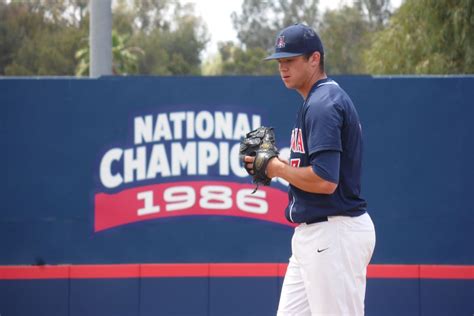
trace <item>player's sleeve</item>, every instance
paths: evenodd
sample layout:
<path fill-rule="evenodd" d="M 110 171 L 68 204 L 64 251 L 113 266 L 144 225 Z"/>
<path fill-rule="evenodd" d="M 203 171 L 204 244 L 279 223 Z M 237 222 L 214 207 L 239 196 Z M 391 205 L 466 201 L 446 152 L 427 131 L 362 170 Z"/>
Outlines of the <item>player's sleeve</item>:
<path fill-rule="evenodd" d="M 319 103 L 320 104 L 311 104 L 307 109 L 305 117 L 305 125 L 307 136 L 308 154 L 310 155 L 317 152 L 329 150 L 342 152 L 341 130 L 343 123 L 343 111 L 342 107 L 335 103 L 327 103 L 323 104 Z"/>
<path fill-rule="evenodd" d="M 333 183 L 338 184 L 339 180 L 340 164 L 340 152 L 335 150 L 328 150 L 324 151 L 321 151 L 314 153 L 310 156 L 310 163 L 314 172 L 320 177 L 325 180 Z"/>

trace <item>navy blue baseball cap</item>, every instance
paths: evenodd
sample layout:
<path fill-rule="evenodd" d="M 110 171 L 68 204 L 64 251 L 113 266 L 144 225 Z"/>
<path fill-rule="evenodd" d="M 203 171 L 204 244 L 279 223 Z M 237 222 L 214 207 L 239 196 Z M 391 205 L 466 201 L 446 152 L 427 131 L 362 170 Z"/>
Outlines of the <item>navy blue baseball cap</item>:
<path fill-rule="evenodd" d="M 282 30 L 277 36 L 275 46 L 275 52 L 271 55 L 265 58 L 264 60 L 270 60 L 282 58 L 286 58 L 298 56 L 312 53 L 316 51 L 320 52 L 323 56 L 324 52 L 322 43 L 319 37 L 313 29 L 303 24 L 294 24 Z"/>

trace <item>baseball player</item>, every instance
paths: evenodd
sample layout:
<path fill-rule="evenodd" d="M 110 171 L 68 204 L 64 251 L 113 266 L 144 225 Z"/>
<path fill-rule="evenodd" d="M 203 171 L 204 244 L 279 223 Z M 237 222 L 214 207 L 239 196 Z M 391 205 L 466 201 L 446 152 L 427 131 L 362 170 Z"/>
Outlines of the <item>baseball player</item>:
<path fill-rule="evenodd" d="M 274 53 L 265 60 L 278 60 L 280 77 L 287 88 L 296 90 L 303 98 L 303 103 L 299 106 L 291 136 L 291 158 L 287 162 L 272 156 L 265 162 L 267 178 L 280 177 L 289 182 L 289 204 L 286 209 L 286 217 L 290 222 L 298 223 L 292 238 L 292 253 L 282 288 L 277 315 L 319 315 L 363 315 L 366 283 L 366 271 L 375 246 L 375 232 L 373 223 L 367 212 L 367 203 L 361 196 L 362 134 L 358 114 L 349 96 L 336 82 L 327 77 L 324 68 L 324 49 L 319 37 L 310 27 L 300 24 L 296 24 L 283 29 L 277 36 Z M 257 164 L 258 157 L 244 156 L 245 168 L 252 170 Z"/>

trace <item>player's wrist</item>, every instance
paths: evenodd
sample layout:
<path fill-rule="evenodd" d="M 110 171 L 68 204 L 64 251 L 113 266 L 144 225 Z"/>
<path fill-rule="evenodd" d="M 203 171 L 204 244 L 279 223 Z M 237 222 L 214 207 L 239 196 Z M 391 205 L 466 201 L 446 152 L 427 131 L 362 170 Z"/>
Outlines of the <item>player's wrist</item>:
<path fill-rule="evenodd" d="M 279 177 L 281 173 L 282 167 L 284 167 L 285 164 L 281 161 L 280 161 L 278 157 L 274 157 L 270 159 L 270 160 L 267 167 L 267 176 L 270 178 Z"/>

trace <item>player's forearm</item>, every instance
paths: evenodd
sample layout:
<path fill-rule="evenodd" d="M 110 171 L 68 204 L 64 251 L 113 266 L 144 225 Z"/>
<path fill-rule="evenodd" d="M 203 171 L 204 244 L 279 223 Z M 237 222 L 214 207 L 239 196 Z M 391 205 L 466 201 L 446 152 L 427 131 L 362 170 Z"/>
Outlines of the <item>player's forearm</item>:
<path fill-rule="evenodd" d="M 326 194 L 330 194 L 334 193 L 335 189 L 337 188 L 337 184 L 327 181 L 316 175 L 310 166 L 308 167 L 296 168 L 282 163 L 275 167 L 273 175 L 274 176 L 282 178 L 298 188 L 304 191 L 313 193 Z"/>

